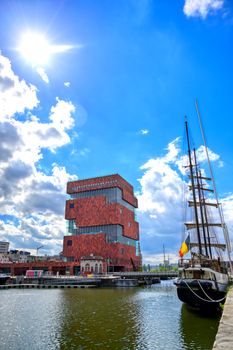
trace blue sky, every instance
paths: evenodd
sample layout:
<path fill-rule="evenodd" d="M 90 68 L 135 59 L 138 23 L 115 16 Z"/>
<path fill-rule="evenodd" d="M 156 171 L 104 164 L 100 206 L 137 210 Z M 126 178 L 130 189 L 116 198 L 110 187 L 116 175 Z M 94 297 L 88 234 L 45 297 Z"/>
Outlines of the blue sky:
<path fill-rule="evenodd" d="M 192 135 L 198 148 L 201 142 L 194 102 L 198 98 L 207 136 L 207 142 L 212 151 L 213 164 L 219 194 L 224 204 L 229 228 L 233 227 L 233 192 L 231 175 L 233 171 L 232 150 L 233 107 L 232 103 L 233 59 L 233 6 L 231 1 L 223 0 L 145 0 L 32 1 L 2 1 L 0 7 L 0 100 L 3 112 L 0 121 L 1 147 L 0 184 L 0 239 L 9 240 L 12 248 L 33 249 L 43 244 L 45 253 L 56 253 L 62 250 L 62 239 L 65 229 L 64 215 L 65 191 L 66 183 L 69 179 L 82 178 L 118 173 L 132 183 L 138 194 L 139 202 L 138 219 L 140 224 L 141 244 L 144 261 L 153 263 L 161 260 L 163 243 L 171 259 L 177 259 L 182 229 L 181 197 L 182 177 L 177 163 L 181 156 L 184 118 L 186 114 L 192 127 Z M 22 36 L 27 32 L 43 34 L 52 49 L 47 61 L 42 63 L 31 60 L 19 48 Z M 40 41 L 36 37 L 33 44 L 35 48 Z"/>

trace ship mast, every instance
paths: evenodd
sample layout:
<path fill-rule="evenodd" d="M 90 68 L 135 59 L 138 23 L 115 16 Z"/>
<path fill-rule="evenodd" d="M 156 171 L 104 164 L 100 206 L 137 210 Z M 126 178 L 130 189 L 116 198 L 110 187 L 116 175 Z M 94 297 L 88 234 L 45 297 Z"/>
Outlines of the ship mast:
<path fill-rule="evenodd" d="M 191 154 L 189 137 L 188 124 L 186 119 L 185 123 L 186 137 L 187 137 L 188 151 L 189 165 L 190 171 L 191 185 L 193 197 L 194 207 L 195 218 L 197 231 L 198 243 L 199 250 L 199 254 L 202 255 L 202 250 L 201 239 L 199 223 L 198 216 L 197 206 L 195 189 L 194 176 L 193 171 L 193 167 Z"/>
<path fill-rule="evenodd" d="M 206 256 L 208 257 L 207 243 L 206 238 L 206 234 L 204 216 L 203 209 L 203 201 L 205 201 L 203 194 L 201 191 L 201 183 L 200 185 L 201 178 L 200 174 L 198 174 L 197 160 L 196 155 L 196 151 L 194 147 L 194 154 L 195 168 L 197 185 L 198 195 L 200 212 L 201 216 L 201 222 L 203 234 L 205 251 Z"/>
<path fill-rule="evenodd" d="M 203 203 L 204 215 L 206 224 L 206 228 L 207 232 L 208 243 L 210 258 L 212 261 L 212 251 L 211 246 L 210 235 L 208 221 L 207 211 L 205 198 L 204 193 L 203 185 L 202 180 L 201 171 L 199 171 L 200 180 L 201 184 L 201 191 Z"/>
<path fill-rule="evenodd" d="M 233 271 L 230 253 L 231 251 L 231 247 L 228 230 L 226 225 L 225 222 L 222 207 L 218 200 L 218 195 L 214 178 L 212 168 L 210 161 L 207 145 L 205 136 L 201 117 L 198 105 L 198 101 L 196 100 L 195 102 L 196 110 L 198 117 L 199 122 L 203 141 L 207 158 L 208 164 L 209 169 L 213 185 L 214 192 L 215 194 L 215 198 L 217 203 L 217 207 L 218 209 L 221 222 L 221 226 L 223 231 L 225 241 L 227 249 L 227 253 L 229 261 L 231 273 L 233 276 Z"/>

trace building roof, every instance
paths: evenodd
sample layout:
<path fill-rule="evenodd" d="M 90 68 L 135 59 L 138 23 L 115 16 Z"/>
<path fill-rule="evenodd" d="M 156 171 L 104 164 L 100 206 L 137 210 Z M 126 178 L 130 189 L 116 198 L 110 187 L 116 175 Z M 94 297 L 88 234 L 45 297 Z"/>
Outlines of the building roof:
<path fill-rule="evenodd" d="M 103 257 L 99 256 L 89 255 L 90 256 L 85 256 L 81 257 L 81 260 L 103 260 Z"/>

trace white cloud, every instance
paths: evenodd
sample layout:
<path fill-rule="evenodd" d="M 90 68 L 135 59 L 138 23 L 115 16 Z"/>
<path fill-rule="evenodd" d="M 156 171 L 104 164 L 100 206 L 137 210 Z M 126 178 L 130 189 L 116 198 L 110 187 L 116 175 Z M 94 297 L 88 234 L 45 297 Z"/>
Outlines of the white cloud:
<path fill-rule="evenodd" d="M 207 161 L 207 159 L 206 150 L 204 146 L 201 146 L 197 149 L 196 154 L 199 161 L 200 162 Z M 219 160 L 220 156 L 208 148 L 208 153 L 210 161 L 214 161 Z"/>
<path fill-rule="evenodd" d="M 24 80 L 20 80 L 18 76 L 14 74 L 12 70 L 10 60 L 0 54 L 0 96 L 1 116 L 1 120 L 11 117 L 16 113 L 24 113 L 26 109 L 30 110 L 38 106 L 39 102 L 36 94 L 37 90 L 35 86 L 31 85 L 27 85 Z"/>
<path fill-rule="evenodd" d="M 44 69 L 45 68 L 39 67 L 37 67 L 36 70 L 37 72 L 40 76 L 43 81 L 48 84 L 49 83 L 49 79 L 47 74 Z"/>
<path fill-rule="evenodd" d="M 70 102 L 62 101 L 64 100 L 59 100 L 59 98 L 57 98 L 57 103 L 55 107 L 54 105 L 51 109 L 50 119 L 57 128 L 63 130 L 72 128 L 74 125 L 74 119 L 72 118 L 72 114 L 75 110 L 75 109 L 74 105 Z"/>
<path fill-rule="evenodd" d="M 222 203 L 223 211 L 224 211 L 224 215 L 225 219 L 228 224 L 228 228 L 231 233 L 233 234 L 233 194 L 229 194 L 224 197 L 225 198 L 220 198 L 220 203 Z"/>
<path fill-rule="evenodd" d="M 54 151 L 58 148 L 70 142 L 68 131 L 73 128 L 75 107 L 71 102 L 57 99 L 48 116 L 44 115 L 46 121 L 42 123 L 36 115 L 23 115 L 20 119 L 15 117 L 15 113 L 23 113 L 26 109 L 31 110 L 39 104 L 35 87 L 28 86 L 24 80 L 20 81 L 18 77 L 12 72 L 10 61 L 6 58 L 0 55 L 0 104 L 3 103 L 4 109 L 4 114 L 0 122 L 0 239 L 10 240 L 11 248 L 18 248 L 31 249 L 41 244 L 45 246 L 44 252 L 50 253 L 61 251 L 62 239 L 65 232 L 64 207 L 66 196 L 66 181 L 77 179 L 75 175 L 70 175 L 65 168 L 55 164 L 44 172 L 40 167 L 40 161 L 44 155 L 43 150 Z M 15 102 L 13 106 L 11 101 Z"/>
<path fill-rule="evenodd" d="M 157 265 L 165 263 L 164 262 L 164 254 L 162 253 L 158 254 L 143 254 L 143 264 Z M 169 263 L 172 264 L 177 264 L 177 254 L 172 253 L 168 254 L 165 251 L 165 260 L 169 260 Z M 162 251 L 162 246 L 161 249 Z"/>
<path fill-rule="evenodd" d="M 137 213 L 138 220 L 140 225 L 141 248 L 142 250 L 143 260 L 147 263 L 155 264 L 163 262 L 162 252 L 164 243 L 167 252 L 173 261 L 178 258 L 178 253 L 181 241 L 184 237 L 184 196 L 187 191 L 189 180 L 185 174 L 184 169 L 181 165 L 187 164 L 187 158 L 181 155 L 181 151 L 179 146 L 180 142 L 179 137 L 168 144 L 165 155 L 148 161 L 140 167 L 144 172 L 142 176 L 139 180 L 141 187 L 141 193 L 137 195 L 139 207 Z M 226 211 L 226 221 L 233 230 L 233 195 L 223 198 L 224 208 Z M 202 145 L 197 151 L 198 161 L 203 167 L 206 165 L 204 148 Z M 209 150 L 210 157 L 214 162 L 219 160 L 220 156 Z"/>
<path fill-rule="evenodd" d="M 138 132 L 142 135 L 147 135 L 149 132 L 150 131 L 146 129 L 142 129 Z"/>
<path fill-rule="evenodd" d="M 72 114 L 75 110 L 74 106 L 71 102 L 57 99 L 56 104 L 51 107 L 51 111 L 49 117 L 50 122 L 44 123 L 40 122 L 39 118 L 32 116 L 29 120 L 19 121 L 12 119 L 10 126 L 14 135 L 18 135 L 20 145 L 14 148 L 14 153 L 11 157 L 12 160 L 21 159 L 24 163 L 29 164 L 38 162 L 43 157 L 42 152 L 46 148 L 53 152 L 58 148 L 70 142 L 70 135 L 66 132 L 74 126 L 74 121 Z M 7 150 L 11 147 L 8 142 L 4 149 Z"/>
<path fill-rule="evenodd" d="M 218 167 L 220 168 L 224 167 L 224 163 L 221 159 L 218 163 Z"/>
<path fill-rule="evenodd" d="M 201 17 L 204 19 L 210 14 L 215 12 L 223 7 L 224 3 L 224 0 L 186 0 L 184 6 L 184 13 L 189 17 L 193 16 L 194 17 Z"/>
<path fill-rule="evenodd" d="M 71 83 L 70 85 L 70 82 L 64 82 L 64 86 L 66 87 L 70 87 Z"/>

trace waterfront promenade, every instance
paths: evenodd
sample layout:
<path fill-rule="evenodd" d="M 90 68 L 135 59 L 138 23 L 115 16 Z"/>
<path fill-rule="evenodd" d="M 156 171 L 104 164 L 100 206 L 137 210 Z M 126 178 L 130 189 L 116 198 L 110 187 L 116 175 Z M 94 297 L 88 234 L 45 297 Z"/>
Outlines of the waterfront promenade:
<path fill-rule="evenodd" d="M 232 350 L 233 348 L 233 287 L 232 285 L 227 295 L 227 298 L 224 306 L 224 310 L 221 318 L 217 334 L 215 340 L 213 348 L 213 350 Z"/>

